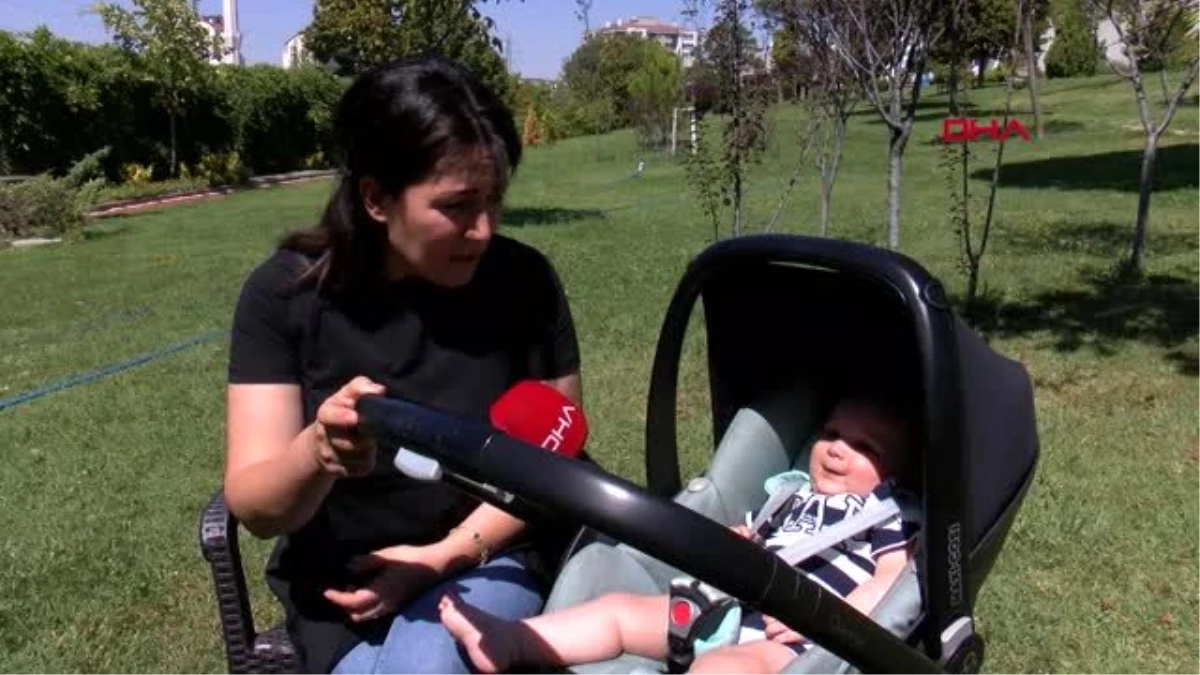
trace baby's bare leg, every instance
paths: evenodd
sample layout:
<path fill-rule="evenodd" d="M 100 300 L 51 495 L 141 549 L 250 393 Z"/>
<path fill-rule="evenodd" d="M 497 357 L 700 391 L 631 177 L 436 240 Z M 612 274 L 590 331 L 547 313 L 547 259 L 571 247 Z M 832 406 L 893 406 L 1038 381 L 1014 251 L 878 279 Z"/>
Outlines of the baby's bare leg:
<path fill-rule="evenodd" d="M 747 643 L 717 648 L 703 654 L 692 663 L 689 673 L 780 673 L 797 655 L 790 647 L 770 640 L 756 640 Z"/>
<path fill-rule="evenodd" d="M 574 607 L 516 622 L 503 620 L 473 608 L 456 598 L 445 597 L 440 605 L 442 621 L 449 631 L 466 649 L 474 665 L 482 672 L 499 672 L 518 665 L 564 666 L 604 660 L 628 653 L 663 661 L 667 655 L 667 596 L 643 596 L 628 594 L 609 594 Z"/>

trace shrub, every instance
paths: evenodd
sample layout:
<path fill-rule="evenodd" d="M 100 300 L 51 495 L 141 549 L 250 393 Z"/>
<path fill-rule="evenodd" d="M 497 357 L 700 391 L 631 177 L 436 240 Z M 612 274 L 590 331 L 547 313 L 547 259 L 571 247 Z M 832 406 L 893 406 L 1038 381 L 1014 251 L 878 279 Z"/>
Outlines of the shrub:
<path fill-rule="evenodd" d="M 146 166 L 136 163 L 127 163 L 122 165 L 121 170 L 121 174 L 125 183 L 136 185 L 143 185 L 150 182 L 153 177 L 154 171 L 153 166 Z"/>
<path fill-rule="evenodd" d="M 42 174 L 23 182 L 0 187 L 0 238 L 7 240 L 38 236 L 46 237 L 59 235 L 66 229 L 63 224 L 70 218 L 70 191 L 62 181 L 47 174 Z"/>
<path fill-rule="evenodd" d="M 1102 55 L 1101 47 L 1092 29 L 1091 23 L 1079 2 L 1077 0 L 1070 2 L 1064 2 L 1055 16 L 1055 37 L 1046 57 L 1046 73 L 1049 78 L 1088 76 L 1096 74 Z"/>
<path fill-rule="evenodd" d="M 305 157 L 301 164 L 301 169 L 306 170 L 318 170 L 328 168 L 330 165 L 323 151 L 318 151 Z"/>
<path fill-rule="evenodd" d="M 213 187 L 231 185 L 238 185 L 246 183 L 250 177 L 250 173 L 242 162 L 238 152 L 222 152 L 220 153 L 207 153 L 202 156 L 198 165 L 193 171 L 195 176 Z"/>
<path fill-rule="evenodd" d="M 105 182 L 102 173 L 102 163 L 110 150 L 105 148 L 87 156 L 75 164 L 65 177 L 58 178 L 45 172 L 29 180 L 0 188 L 0 239 L 7 240 L 37 236 L 58 236 L 70 241 L 77 238 L 85 222 L 84 214 L 96 201 Z"/>
<path fill-rule="evenodd" d="M 99 190 L 96 200 L 96 204 L 125 201 L 135 199 L 163 196 L 178 193 L 207 188 L 208 184 L 201 179 L 189 176 L 184 178 L 185 168 L 182 164 L 180 168 L 181 178 L 140 184 L 127 183 L 117 184 L 109 183 Z"/>
<path fill-rule="evenodd" d="M 170 120 L 160 104 L 159 86 L 141 76 L 145 68 L 140 56 L 124 52 L 114 45 L 98 46 L 64 40 L 41 28 L 25 36 L 0 31 L 0 173 L 63 175 L 74 159 L 101 145 L 113 148 L 104 163 L 105 175 L 114 182 L 142 179 L 125 173 L 125 166 L 138 165 L 153 171 L 153 176 L 168 177 Z M 265 173 L 299 169 L 307 157 L 320 153 L 330 157 L 332 147 L 331 112 L 346 83 L 317 66 L 286 70 L 266 65 L 238 67 L 213 66 L 215 77 L 205 78 L 188 93 L 178 124 L 178 162 L 195 166 L 205 154 L 237 153 L 248 170 Z"/>

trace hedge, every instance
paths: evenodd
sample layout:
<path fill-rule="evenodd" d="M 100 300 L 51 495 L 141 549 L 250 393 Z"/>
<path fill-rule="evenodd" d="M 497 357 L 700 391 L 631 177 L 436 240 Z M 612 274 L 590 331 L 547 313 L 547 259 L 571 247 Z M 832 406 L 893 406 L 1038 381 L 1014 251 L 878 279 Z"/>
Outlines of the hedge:
<path fill-rule="evenodd" d="M 158 103 L 158 87 L 144 78 L 136 57 L 109 45 L 96 46 L 61 39 L 42 28 L 24 37 L 0 31 L 0 121 L 0 171 L 17 174 L 66 173 L 74 162 L 102 147 L 111 148 L 102 166 L 108 179 L 116 182 L 147 173 L 157 180 L 169 177 L 169 117 Z M 194 170 L 235 157 L 248 173 L 270 173 L 324 166 L 330 151 L 330 122 L 332 110 L 346 83 L 326 71 L 312 66 L 289 70 L 267 65 L 240 67 L 220 65 L 212 67 L 207 78 L 188 93 L 178 129 L 178 161 Z"/>

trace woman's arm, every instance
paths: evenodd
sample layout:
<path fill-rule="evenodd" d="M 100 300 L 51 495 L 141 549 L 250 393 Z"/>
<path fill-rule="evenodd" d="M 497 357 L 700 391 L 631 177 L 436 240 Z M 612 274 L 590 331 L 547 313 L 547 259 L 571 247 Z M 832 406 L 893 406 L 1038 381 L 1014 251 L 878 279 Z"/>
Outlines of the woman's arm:
<path fill-rule="evenodd" d="M 227 387 L 227 453 L 224 480 L 226 501 L 231 511 L 255 536 L 267 538 L 293 531 L 310 519 L 332 486 L 335 477 L 322 469 L 317 460 L 316 424 L 303 428 L 300 389 L 298 385 L 282 384 L 234 384 Z"/>
<path fill-rule="evenodd" d="M 489 553 L 503 548 L 523 532 L 525 525 L 523 521 L 492 505 L 485 503 L 475 509 L 459 526 L 435 546 L 438 560 L 444 561 L 444 572 L 452 572 L 457 569 L 478 562 L 481 543 Z M 544 381 L 582 407 L 581 376 L 576 372 L 559 378 Z M 475 540 L 475 534 L 479 535 L 479 544 Z"/>
<path fill-rule="evenodd" d="M 299 386 L 286 384 L 237 384 L 228 387 L 227 458 L 225 477 L 226 500 L 230 508 L 252 533 L 262 538 L 293 532 L 311 518 L 338 477 L 364 475 L 370 471 L 374 463 L 375 449 L 371 439 L 358 436 L 356 402 L 363 395 L 384 393 L 384 387 L 359 375 L 324 401 L 318 409 L 314 423 L 303 428 Z"/>
<path fill-rule="evenodd" d="M 559 378 L 543 381 L 553 387 L 582 407 L 581 377 L 579 372 L 575 372 Z"/>

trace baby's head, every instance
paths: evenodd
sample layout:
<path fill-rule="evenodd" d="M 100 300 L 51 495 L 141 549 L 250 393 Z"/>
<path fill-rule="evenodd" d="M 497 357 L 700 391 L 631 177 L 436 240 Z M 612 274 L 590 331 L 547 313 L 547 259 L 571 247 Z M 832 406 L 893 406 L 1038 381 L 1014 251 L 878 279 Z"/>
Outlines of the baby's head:
<path fill-rule="evenodd" d="M 903 475 L 905 458 L 908 453 L 911 432 L 910 426 L 899 413 L 879 402 L 863 398 L 846 398 L 837 404 L 826 423 L 821 436 L 812 448 L 809 466 L 812 487 L 815 492 L 826 494 L 850 493 L 866 496 L 882 481 L 889 477 Z"/>

